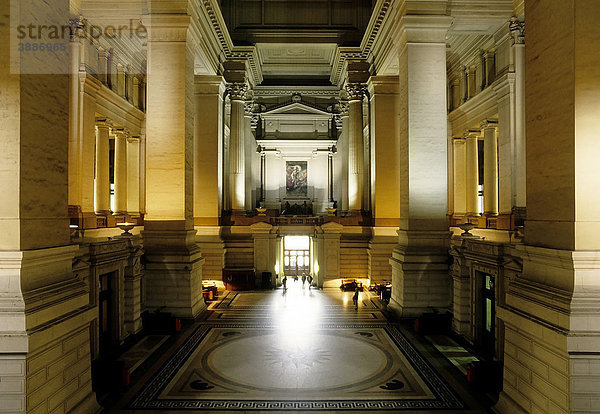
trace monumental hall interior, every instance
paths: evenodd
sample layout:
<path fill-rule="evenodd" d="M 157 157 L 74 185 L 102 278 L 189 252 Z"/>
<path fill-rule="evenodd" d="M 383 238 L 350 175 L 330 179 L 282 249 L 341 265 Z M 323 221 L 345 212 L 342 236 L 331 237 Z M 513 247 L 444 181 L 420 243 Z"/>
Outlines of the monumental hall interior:
<path fill-rule="evenodd" d="M 584 0 L 2 0 L 0 20 L 0 413 L 328 413 L 595 413 L 600 406 L 600 1 Z"/>

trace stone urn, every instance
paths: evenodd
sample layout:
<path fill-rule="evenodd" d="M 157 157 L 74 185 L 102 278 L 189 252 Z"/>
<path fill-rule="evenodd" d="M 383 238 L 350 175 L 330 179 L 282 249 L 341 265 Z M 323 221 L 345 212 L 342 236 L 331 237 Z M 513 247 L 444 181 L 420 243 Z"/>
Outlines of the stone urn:
<path fill-rule="evenodd" d="M 469 232 L 471 231 L 471 230 L 477 227 L 476 226 L 476 225 L 472 223 L 467 223 L 469 222 L 461 224 L 458 227 L 464 232 L 460 234 L 463 237 L 477 237 Z"/>

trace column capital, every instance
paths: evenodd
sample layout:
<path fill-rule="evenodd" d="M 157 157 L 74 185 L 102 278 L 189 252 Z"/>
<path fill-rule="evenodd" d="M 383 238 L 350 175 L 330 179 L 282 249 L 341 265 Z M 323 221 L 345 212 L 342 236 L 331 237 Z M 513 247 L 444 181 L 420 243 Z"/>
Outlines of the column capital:
<path fill-rule="evenodd" d="M 445 43 L 447 33 L 453 21 L 453 17 L 440 15 L 406 15 L 401 17 L 400 22 L 400 33 L 406 36 L 406 41 L 410 43 Z"/>
<path fill-rule="evenodd" d="M 346 100 L 340 100 L 339 105 L 338 103 L 339 107 L 340 115 L 343 117 L 348 117 L 349 115 L 349 102 Z"/>
<path fill-rule="evenodd" d="M 463 134 L 463 137 L 466 139 L 478 139 L 481 135 L 481 130 L 471 129 L 469 130 Z"/>
<path fill-rule="evenodd" d="M 141 137 L 138 135 L 128 135 L 127 137 L 127 141 L 128 143 L 137 144 L 141 142 Z"/>
<path fill-rule="evenodd" d="M 398 76 L 389 76 L 378 75 L 370 77 L 367 83 L 367 88 L 371 96 L 377 94 L 397 94 L 398 92 L 399 79 Z"/>
<path fill-rule="evenodd" d="M 235 82 L 233 83 L 229 83 L 228 86 L 229 91 L 231 100 L 243 101 L 245 100 L 248 89 L 248 85 L 244 83 Z"/>
<path fill-rule="evenodd" d="M 255 102 L 251 100 L 249 101 L 245 101 L 244 104 L 244 115 L 248 117 L 250 117 L 253 115 L 254 111 Z"/>
<path fill-rule="evenodd" d="M 525 40 L 525 23 L 519 20 L 515 17 L 511 17 L 509 24 L 509 28 L 511 36 L 511 41 L 513 45 L 518 44 L 524 44 Z"/>
<path fill-rule="evenodd" d="M 466 136 L 462 137 L 453 137 L 452 140 L 453 144 L 457 145 L 462 144 L 464 144 L 466 141 Z"/>
<path fill-rule="evenodd" d="M 496 129 L 498 126 L 498 121 L 494 120 L 485 120 L 480 123 L 480 126 L 481 130 L 490 129 Z"/>
<path fill-rule="evenodd" d="M 348 100 L 351 101 L 362 101 L 365 87 L 364 84 L 360 83 L 348 83 L 345 85 L 345 89 L 348 95 Z"/>
<path fill-rule="evenodd" d="M 115 137 L 119 137 L 120 138 L 129 136 L 129 131 L 126 129 L 122 127 L 112 127 L 111 130 L 112 135 L 115 135 Z"/>
<path fill-rule="evenodd" d="M 99 128 L 103 128 L 110 129 L 112 126 L 112 122 L 111 122 L 106 118 L 96 118 L 95 123 L 96 127 Z"/>

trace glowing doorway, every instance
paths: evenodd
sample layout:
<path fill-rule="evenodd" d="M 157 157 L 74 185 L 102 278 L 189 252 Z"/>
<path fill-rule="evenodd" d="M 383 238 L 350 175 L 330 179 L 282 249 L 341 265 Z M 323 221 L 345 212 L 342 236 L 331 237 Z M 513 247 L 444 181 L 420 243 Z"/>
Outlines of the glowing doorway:
<path fill-rule="evenodd" d="M 284 274 L 287 276 L 301 276 L 304 272 L 307 276 L 310 272 L 310 236 L 284 236 Z"/>

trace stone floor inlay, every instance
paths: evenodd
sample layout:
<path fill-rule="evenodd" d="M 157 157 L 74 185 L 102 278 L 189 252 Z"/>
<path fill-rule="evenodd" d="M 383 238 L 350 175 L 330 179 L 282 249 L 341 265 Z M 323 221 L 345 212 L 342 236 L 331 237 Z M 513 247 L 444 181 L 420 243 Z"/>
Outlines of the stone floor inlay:
<path fill-rule="evenodd" d="M 346 307 L 346 297 L 336 298 L 318 291 L 307 294 L 298 289 L 289 291 L 285 295 L 253 293 L 228 295 L 211 307 L 219 312 L 238 312 L 237 306 L 253 309 L 254 319 L 240 315 L 239 320 L 210 318 L 199 324 L 189 336 L 171 355 L 128 404 L 128 409 L 165 410 L 256 410 L 266 411 L 297 410 L 302 411 L 343 410 L 370 410 L 459 409 L 464 407 L 464 403 L 395 325 L 368 318 L 375 310 L 368 293 L 364 293 L 359 311 Z M 333 321 L 332 314 L 339 315 L 338 321 Z"/>

